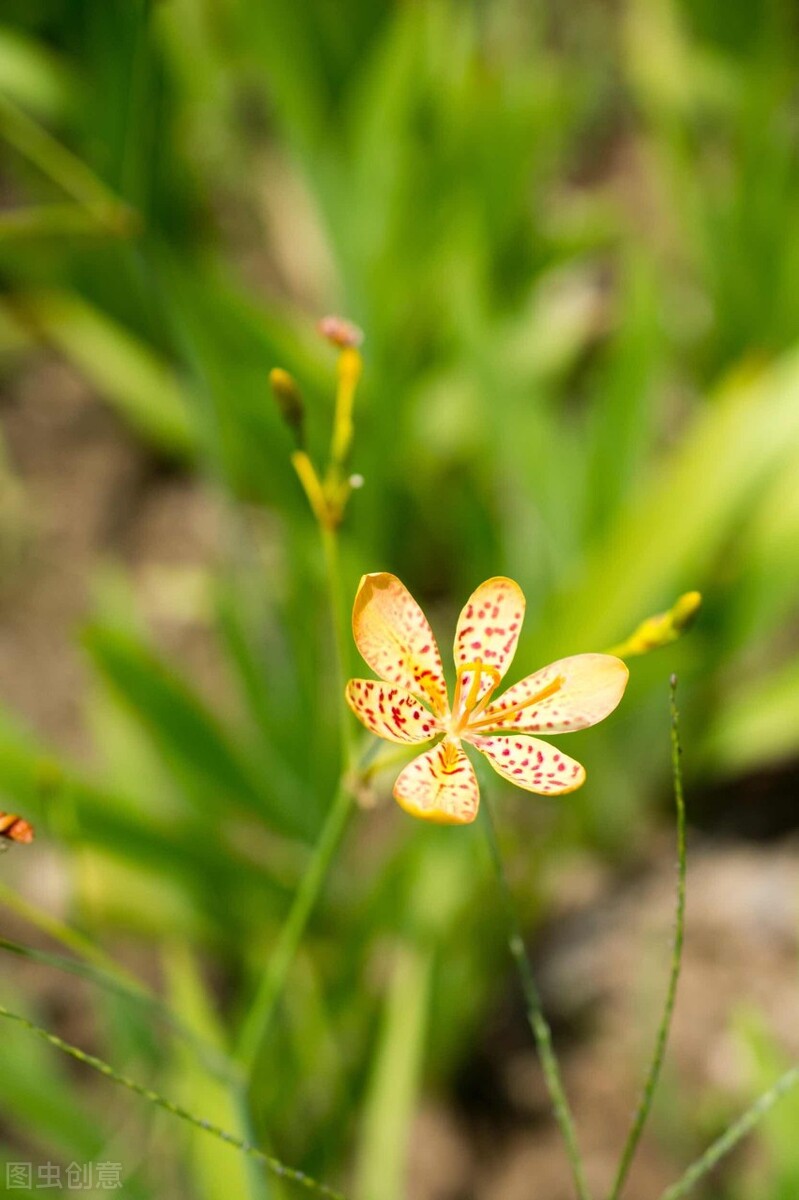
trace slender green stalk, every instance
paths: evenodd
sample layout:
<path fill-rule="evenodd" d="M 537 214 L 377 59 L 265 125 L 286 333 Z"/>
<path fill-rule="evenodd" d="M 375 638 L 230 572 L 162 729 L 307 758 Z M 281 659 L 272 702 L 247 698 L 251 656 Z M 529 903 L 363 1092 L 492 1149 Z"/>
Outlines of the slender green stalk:
<path fill-rule="evenodd" d="M 338 846 L 351 810 L 352 801 L 348 788 L 341 782 L 335 795 L 308 867 L 303 877 L 266 968 L 253 1004 L 245 1021 L 235 1056 L 248 1070 L 253 1067 L 270 1025 L 296 953 L 309 919 L 327 876 L 332 859 Z"/>
<path fill-rule="evenodd" d="M 336 531 L 324 525 L 320 528 L 326 568 L 326 575 L 330 608 L 335 638 L 336 656 L 336 671 L 342 752 L 345 770 L 351 766 L 354 744 L 352 725 L 348 709 L 343 701 L 344 688 L 349 677 L 350 645 L 349 620 L 343 605 L 340 572 L 338 537 Z"/>
<path fill-rule="evenodd" d="M 795 1066 L 784 1073 L 770 1089 L 764 1093 L 717 1139 L 710 1145 L 703 1155 L 686 1170 L 679 1180 L 662 1193 L 660 1200 L 675 1200 L 686 1195 L 700 1179 L 716 1166 L 719 1161 L 737 1145 L 777 1103 L 784 1095 L 799 1083 L 799 1067 Z"/>
<path fill-rule="evenodd" d="M 352 796 L 347 781 L 354 752 L 353 734 L 343 698 L 349 651 L 347 627 L 340 584 L 337 535 L 334 529 L 321 524 L 329 599 L 336 649 L 338 707 L 341 714 L 342 772 L 340 781 L 312 855 L 261 981 L 251 1008 L 245 1020 L 235 1057 L 251 1072 L 271 1024 L 291 967 L 308 922 L 325 882 L 352 808 Z"/>
<path fill-rule="evenodd" d="M 677 880 L 675 922 L 670 971 L 663 1012 L 656 1036 L 653 1056 L 636 1112 L 621 1157 L 609 1200 L 618 1200 L 630 1168 L 647 1119 L 651 1110 L 667 1046 L 675 1003 L 681 967 L 684 938 L 686 886 L 686 823 L 681 761 L 682 750 L 679 735 L 679 715 L 676 702 L 677 677 L 672 674 L 670 682 L 671 744 L 672 770 L 677 829 Z"/>
<path fill-rule="evenodd" d="M 544 1014 L 541 1000 L 526 950 L 520 922 L 499 849 L 488 798 L 484 793 L 481 805 L 481 813 L 488 846 L 499 886 L 508 927 L 508 945 L 519 975 L 525 1000 L 528 1021 L 535 1040 L 554 1115 L 563 1137 L 578 1200 L 589 1200 L 590 1196 L 573 1120 L 553 1045 L 551 1030 Z"/>
<path fill-rule="evenodd" d="M 174 1116 L 224 1142 L 261 1163 L 274 1177 L 295 1183 L 307 1191 L 332 1200 L 346 1200 L 342 1193 L 313 1179 L 299 1170 L 289 1167 L 252 1144 L 209 1121 L 196 1115 L 147 1086 L 120 1073 L 103 1060 L 82 1050 L 58 1037 L 25 1017 L 0 1005 L 0 1016 L 15 1022 L 27 1029 L 43 1041 L 105 1077 L 135 1093 Z"/>
<path fill-rule="evenodd" d="M 269 1029 L 307 923 L 320 895 L 352 809 L 353 799 L 349 780 L 356 753 L 354 736 L 349 714 L 344 703 L 344 691 L 349 672 L 349 623 L 343 602 L 339 560 L 338 525 L 323 493 L 316 500 L 314 489 L 318 484 L 316 473 L 306 455 L 298 453 L 292 457 L 297 469 L 297 460 L 308 462 L 308 473 L 298 472 L 320 531 L 325 564 L 328 598 L 334 635 L 336 673 L 336 698 L 339 715 L 341 752 L 340 780 L 306 872 L 301 882 L 244 1024 L 235 1057 L 251 1073 Z"/>

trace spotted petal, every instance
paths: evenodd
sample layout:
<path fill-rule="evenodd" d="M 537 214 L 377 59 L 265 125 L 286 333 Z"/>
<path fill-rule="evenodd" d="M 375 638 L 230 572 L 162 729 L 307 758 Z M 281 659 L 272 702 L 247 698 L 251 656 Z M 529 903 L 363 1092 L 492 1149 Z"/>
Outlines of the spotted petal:
<path fill-rule="evenodd" d="M 402 808 L 415 817 L 441 824 L 468 824 L 476 818 L 479 802 L 479 790 L 473 767 L 461 747 L 446 738 L 442 743 L 416 758 L 402 770 L 394 786 L 394 796 Z"/>
<path fill-rule="evenodd" d="M 622 660 L 611 655 L 596 653 L 585 653 L 561 659 L 520 681 L 487 706 L 475 723 L 481 729 L 512 729 L 529 732 L 562 733 L 586 728 L 602 720 L 616 708 L 622 698 L 630 672 Z"/>
<path fill-rule="evenodd" d="M 436 718 L 409 690 L 375 680 L 355 679 L 348 682 L 345 693 L 346 700 L 353 712 L 369 731 L 384 739 L 400 743 L 422 743 L 430 740 L 441 731 Z"/>
<path fill-rule="evenodd" d="M 496 678 L 503 677 L 513 659 L 525 611 L 525 598 L 517 583 L 507 577 L 493 577 L 479 586 L 467 602 L 460 615 L 455 635 L 454 652 L 456 668 L 478 661 L 497 672 Z M 484 673 L 474 700 L 479 700 L 491 686 L 492 680 L 488 673 Z M 464 672 L 462 679 L 462 694 L 467 695 L 470 688 L 472 672 Z"/>
<path fill-rule="evenodd" d="M 446 687 L 439 650 L 430 626 L 419 606 L 398 578 L 389 573 L 373 573 L 362 577 L 354 604 L 352 621 L 354 638 L 362 657 L 382 679 L 405 689 L 429 703 L 436 715 L 444 715 L 448 710 Z"/>
<path fill-rule="evenodd" d="M 568 793 L 580 787 L 586 778 L 583 766 L 552 745 L 535 738 L 523 735 L 498 736 L 470 737 L 471 742 L 488 760 L 495 771 L 515 785 L 526 790 L 542 794 Z"/>

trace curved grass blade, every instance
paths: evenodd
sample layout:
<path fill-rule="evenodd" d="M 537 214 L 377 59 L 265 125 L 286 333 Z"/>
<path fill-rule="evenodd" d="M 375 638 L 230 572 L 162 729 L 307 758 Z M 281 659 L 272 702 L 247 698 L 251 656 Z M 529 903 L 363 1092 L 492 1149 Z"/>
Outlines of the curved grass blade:
<path fill-rule="evenodd" d="M 308 1192 L 332 1200 L 347 1200 L 344 1195 L 331 1187 L 315 1180 L 298 1169 L 292 1168 L 236 1135 L 198 1116 L 149 1087 L 118 1072 L 103 1060 L 65 1041 L 27 1018 L 0 1005 L 0 1017 L 15 1022 L 49 1045 L 148 1101 L 174 1116 L 237 1149 L 260 1163 L 276 1178 L 294 1183 Z"/>
<path fill-rule="evenodd" d="M 689 1192 L 700 1179 L 716 1166 L 718 1162 L 736 1146 L 778 1102 L 786 1093 L 799 1083 L 799 1066 L 795 1066 L 784 1073 L 768 1091 L 764 1093 L 717 1139 L 708 1148 L 703 1155 L 686 1170 L 679 1180 L 662 1193 L 660 1200 L 678 1200 Z"/>

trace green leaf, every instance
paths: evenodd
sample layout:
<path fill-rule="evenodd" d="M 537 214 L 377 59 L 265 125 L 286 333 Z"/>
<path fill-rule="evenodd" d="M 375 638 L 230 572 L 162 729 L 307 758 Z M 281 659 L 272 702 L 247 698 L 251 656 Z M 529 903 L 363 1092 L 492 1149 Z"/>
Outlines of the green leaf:
<path fill-rule="evenodd" d="M 165 451 L 182 458 L 190 457 L 197 451 L 197 436 L 190 401 L 172 370 L 145 344 L 76 294 L 65 291 L 40 291 L 18 296 L 4 304 L 6 313 L 25 328 L 33 327 L 43 339 L 58 348 L 101 392 L 137 430 Z"/>
<path fill-rule="evenodd" d="M 191 781 L 192 793 L 205 806 L 215 810 L 221 802 L 228 802 L 240 809 L 264 816 L 270 812 L 270 800 L 261 780 L 256 778 L 250 765 L 217 720 L 182 679 L 136 640 L 118 631 L 96 626 L 86 632 L 84 642 L 97 668 L 127 708 L 145 728 L 172 766 Z"/>

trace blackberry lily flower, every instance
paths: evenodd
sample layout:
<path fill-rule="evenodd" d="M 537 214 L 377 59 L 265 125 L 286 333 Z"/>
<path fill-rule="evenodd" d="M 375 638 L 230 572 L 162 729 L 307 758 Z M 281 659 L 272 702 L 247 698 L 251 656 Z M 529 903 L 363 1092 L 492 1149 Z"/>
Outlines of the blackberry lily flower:
<path fill-rule="evenodd" d="M 468 743 L 484 755 L 497 773 L 520 788 L 542 794 L 565 794 L 581 786 L 586 777 L 582 765 L 550 744 L 530 735 L 568 733 L 594 725 L 612 712 L 621 700 L 628 678 L 627 666 L 616 656 L 586 652 L 559 660 L 514 684 L 497 699 L 492 698 L 513 659 L 524 615 L 525 599 L 519 585 L 507 577 L 493 577 L 479 586 L 462 609 L 456 628 L 454 651 L 457 679 L 450 707 L 439 648 L 423 611 L 398 578 L 385 572 L 362 577 L 353 607 L 353 635 L 361 655 L 380 679 L 350 679 L 345 693 L 348 706 L 371 733 L 394 743 L 421 744 L 441 738 L 433 747 L 412 760 L 400 773 L 392 790 L 396 801 L 412 816 L 442 824 L 468 824 L 477 817 L 480 793 L 475 773 L 461 743 Z"/>

